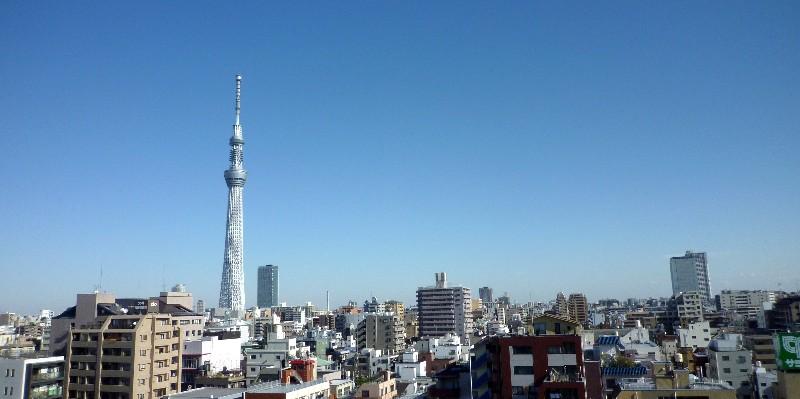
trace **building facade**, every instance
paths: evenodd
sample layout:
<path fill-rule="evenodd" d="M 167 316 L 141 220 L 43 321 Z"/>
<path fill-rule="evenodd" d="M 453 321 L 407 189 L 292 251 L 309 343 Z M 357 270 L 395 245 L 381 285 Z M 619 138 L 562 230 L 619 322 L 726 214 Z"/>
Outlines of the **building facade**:
<path fill-rule="evenodd" d="M 676 296 L 683 292 L 694 291 L 698 292 L 704 302 L 710 302 L 712 298 L 706 253 L 686 251 L 685 255 L 670 258 L 670 267 L 673 295 Z"/>
<path fill-rule="evenodd" d="M 403 350 L 405 341 L 405 328 L 403 320 L 392 314 L 379 314 L 371 313 L 358 323 L 356 334 L 358 349 L 371 348 L 378 349 L 387 354 L 397 354 Z"/>
<path fill-rule="evenodd" d="M 279 305 L 279 267 L 275 265 L 267 265 L 258 267 L 257 286 L 257 306 L 260 308 L 268 308 Z"/>
<path fill-rule="evenodd" d="M 574 293 L 569 295 L 568 303 L 568 307 L 569 317 L 573 320 L 583 325 L 587 321 L 588 317 L 588 303 L 587 299 L 585 295 L 581 293 Z"/>
<path fill-rule="evenodd" d="M 49 356 L 41 357 L 34 354 L 30 356 L 0 357 L 0 394 L 3 399 L 51 399 L 62 398 L 63 394 L 62 388 L 64 381 L 64 358 L 60 356 Z"/>
<path fill-rule="evenodd" d="M 418 327 L 420 337 L 442 337 L 449 333 L 457 334 L 464 342 L 468 342 L 473 332 L 473 325 L 470 289 L 461 286 L 449 287 L 447 283 L 446 273 L 436 273 L 434 286 L 417 288 Z"/>

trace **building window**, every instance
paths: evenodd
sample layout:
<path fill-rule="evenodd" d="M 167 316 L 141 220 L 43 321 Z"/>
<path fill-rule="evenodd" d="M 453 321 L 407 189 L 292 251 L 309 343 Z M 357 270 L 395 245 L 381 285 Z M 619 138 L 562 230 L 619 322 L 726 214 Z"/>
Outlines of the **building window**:
<path fill-rule="evenodd" d="M 141 341 L 147 341 L 148 337 L 147 335 L 141 335 Z"/>
<path fill-rule="evenodd" d="M 146 356 L 147 354 L 147 353 L 146 349 L 142 349 L 141 351 L 140 349 L 140 356 Z"/>
<path fill-rule="evenodd" d="M 516 355 L 528 354 L 532 354 L 532 348 L 529 346 L 512 346 L 512 353 Z"/>
<path fill-rule="evenodd" d="M 146 380 L 144 379 L 138 379 L 139 386 L 140 385 L 144 385 L 146 384 Z"/>
<path fill-rule="evenodd" d="M 514 374 L 521 375 L 532 375 L 534 374 L 533 367 L 531 366 L 514 366 L 513 371 Z"/>
<path fill-rule="evenodd" d="M 362 390 L 362 394 L 361 396 L 365 398 L 367 398 L 371 395 L 369 395 L 369 390 Z"/>
<path fill-rule="evenodd" d="M 731 374 L 731 369 L 729 368 L 723 368 L 723 373 L 729 374 L 730 372 Z"/>
<path fill-rule="evenodd" d="M 524 387 L 520 386 L 512 386 L 512 395 L 524 395 Z"/>
<path fill-rule="evenodd" d="M 729 361 L 730 359 L 730 357 L 726 355 L 723 355 L 722 358 L 723 361 Z"/>

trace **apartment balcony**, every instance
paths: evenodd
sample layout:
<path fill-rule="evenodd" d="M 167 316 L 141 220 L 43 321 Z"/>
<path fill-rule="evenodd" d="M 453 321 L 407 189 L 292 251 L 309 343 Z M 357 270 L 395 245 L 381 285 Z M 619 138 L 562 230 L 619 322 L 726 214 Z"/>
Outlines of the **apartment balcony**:
<path fill-rule="evenodd" d="M 550 367 L 573 366 L 577 366 L 578 362 L 577 361 L 576 354 L 548 354 L 548 366 Z"/>
<path fill-rule="evenodd" d="M 69 389 L 71 390 L 84 391 L 94 391 L 96 385 L 92 384 L 84 384 L 70 383 L 69 385 Z"/>
<path fill-rule="evenodd" d="M 125 378 L 129 377 L 131 373 L 130 370 L 109 370 L 103 369 L 101 372 L 101 377 L 106 378 L 120 378 L 124 377 Z"/>
<path fill-rule="evenodd" d="M 70 361 L 75 362 L 88 362 L 92 363 L 96 362 L 96 356 L 94 355 L 90 355 L 86 354 L 82 355 L 74 355 L 74 354 L 70 356 Z"/>
<path fill-rule="evenodd" d="M 104 362 L 117 363 L 131 363 L 133 360 L 131 356 L 117 355 L 106 355 L 102 358 Z"/>
<path fill-rule="evenodd" d="M 131 341 L 117 340 L 104 340 L 103 343 L 103 347 L 106 348 L 121 348 L 128 349 L 133 348 L 133 342 Z"/>
<path fill-rule="evenodd" d="M 38 383 L 52 381 L 60 379 L 64 377 L 63 371 L 59 371 L 54 372 L 44 373 L 33 374 L 31 377 L 31 383 Z"/>
<path fill-rule="evenodd" d="M 580 374 L 576 373 L 551 373 L 545 378 L 544 383 L 585 383 L 584 378 Z"/>
<path fill-rule="evenodd" d="M 93 348 L 97 347 L 98 343 L 98 341 L 75 340 L 71 342 L 71 347 L 74 348 Z"/>
<path fill-rule="evenodd" d="M 100 389 L 101 392 L 107 392 L 124 393 L 130 391 L 131 387 L 130 384 L 101 384 Z"/>

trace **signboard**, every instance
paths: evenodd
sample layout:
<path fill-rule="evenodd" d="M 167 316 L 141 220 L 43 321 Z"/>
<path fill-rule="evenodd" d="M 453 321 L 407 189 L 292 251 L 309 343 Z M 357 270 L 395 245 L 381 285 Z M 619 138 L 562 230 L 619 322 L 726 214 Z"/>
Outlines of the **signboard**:
<path fill-rule="evenodd" d="M 775 339 L 776 355 L 776 362 L 779 369 L 783 371 L 800 371 L 800 333 L 778 333 Z"/>

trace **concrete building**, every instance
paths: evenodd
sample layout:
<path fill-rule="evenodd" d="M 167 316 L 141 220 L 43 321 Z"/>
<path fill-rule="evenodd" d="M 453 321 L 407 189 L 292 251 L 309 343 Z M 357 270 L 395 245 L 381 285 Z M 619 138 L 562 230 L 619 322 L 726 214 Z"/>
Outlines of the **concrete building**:
<path fill-rule="evenodd" d="M 279 305 L 279 267 L 275 265 L 267 265 L 258 267 L 257 286 L 257 306 L 260 308 L 268 308 Z"/>
<path fill-rule="evenodd" d="M 667 312 L 667 318 L 673 322 L 673 325 L 685 327 L 691 323 L 704 320 L 704 315 L 703 296 L 698 292 L 692 290 L 687 292 L 682 292 L 676 295 L 668 301 Z"/>
<path fill-rule="evenodd" d="M 562 292 L 559 292 L 556 297 L 554 305 L 552 311 L 557 315 L 564 317 L 569 317 L 569 308 L 568 303 L 565 296 Z"/>
<path fill-rule="evenodd" d="M 64 367 L 64 358 L 60 356 L 39 356 L 35 354 L 13 357 L 0 357 L 0 394 L 3 399 L 54 399 L 63 397 Z"/>
<path fill-rule="evenodd" d="M 428 287 L 418 287 L 417 292 L 417 302 L 419 329 L 419 335 L 423 337 L 441 337 L 449 333 L 453 333 L 459 336 L 464 342 L 468 342 L 473 332 L 473 325 L 470 289 L 461 286 L 449 287 L 445 272 L 435 274 L 435 285 Z"/>
<path fill-rule="evenodd" d="M 259 384 L 248 388 L 244 395 L 246 399 L 303 399 L 330 398 L 330 382 L 320 379 L 312 381 L 304 382 L 297 384 L 293 384 L 283 383 L 279 381 Z"/>
<path fill-rule="evenodd" d="M 384 303 L 384 308 L 386 313 L 392 313 L 401 320 L 404 320 L 405 312 L 404 304 L 402 302 L 394 300 L 389 300 Z"/>
<path fill-rule="evenodd" d="M 759 364 L 768 371 L 774 371 L 776 368 L 776 354 L 773 342 L 773 336 L 769 334 L 748 334 L 743 336 L 743 346 L 752 352 L 753 362 Z"/>
<path fill-rule="evenodd" d="M 689 323 L 686 327 L 682 327 L 677 329 L 678 342 L 680 347 L 687 347 L 695 349 L 700 348 L 707 348 L 711 340 L 712 334 L 710 325 L 708 321 L 697 322 Z"/>
<path fill-rule="evenodd" d="M 479 299 L 485 304 L 493 302 L 493 292 L 492 288 L 488 287 L 480 287 L 479 290 Z"/>
<path fill-rule="evenodd" d="M 223 371 L 230 371 L 241 370 L 241 343 L 238 334 L 229 334 L 226 340 L 216 336 L 207 336 L 197 340 L 185 341 L 182 359 L 182 378 L 181 383 L 182 389 L 191 389 L 188 387 L 196 387 L 195 379 L 199 376 L 204 374 L 213 376 Z"/>
<path fill-rule="evenodd" d="M 686 251 L 685 255 L 670 258 L 670 269 L 673 293 L 674 297 L 683 292 L 693 291 L 698 292 L 700 296 L 705 303 L 709 303 L 712 299 L 706 252 L 696 252 Z"/>
<path fill-rule="evenodd" d="M 749 290 L 722 290 L 718 297 L 719 298 L 718 305 L 720 309 L 731 310 L 747 307 L 761 307 L 764 302 L 775 303 L 776 301 L 776 295 L 774 291 L 757 290 L 753 291 Z"/>
<path fill-rule="evenodd" d="M 614 395 L 616 399 L 671 399 L 675 398 L 686 399 L 736 399 L 735 391 L 725 384 L 713 381 L 701 381 L 684 369 L 674 369 L 670 363 L 654 363 L 649 371 L 643 367 L 637 367 L 645 370 L 647 374 L 634 378 L 629 377 L 616 379 L 612 392 L 619 392 Z M 611 368 L 620 371 L 625 371 L 625 368 Z M 602 378 L 607 379 L 608 376 L 604 374 Z"/>
<path fill-rule="evenodd" d="M 569 317 L 577 322 L 582 325 L 587 322 L 588 316 L 588 303 L 587 299 L 585 295 L 581 293 L 574 293 L 569 296 L 567 303 L 568 307 L 568 311 Z"/>
<path fill-rule="evenodd" d="M 395 379 L 391 377 L 390 371 L 384 371 L 381 379 L 377 381 L 364 384 L 357 388 L 355 392 L 354 398 L 367 398 L 390 399 L 398 397 L 398 392 Z"/>
<path fill-rule="evenodd" d="M 509 337 L 488 337 L 475 345 L 475 356 L 471 366 L 473 377 L 472 383 L 473 397 L 482 399 L 495 398 L 586 398 L 586 381 L 584 377 L 584 363 L 580 335 L 566 335 L 515 336 Z"/>
<path fill-rule="evenodd" d="M 365 315 L 365 319 L 359 322 L 356 335 L 357 339 L 357 344 L 359 349 L 370 348 L 379 349 L 385 353 L 390 354 L 396 354 L 403 350 L 405 343 L 405 330 L 403 320 L 392 314 L 380 314 L 370 313 Z"/>
<path fill-rule="evenodd" d="M 735 334 L 725 333 L 712 340 L 708 347 L 708 375 L 713 379 L 725 382 L 735 389 L 737 398 L 742 399 L 748 397 L 753 391 L 753 387 L 751 383 L 751 376 L 753 372 L 752 355 L 751 351 L 744 348 L 742 344 L 742 334 Z"/>

